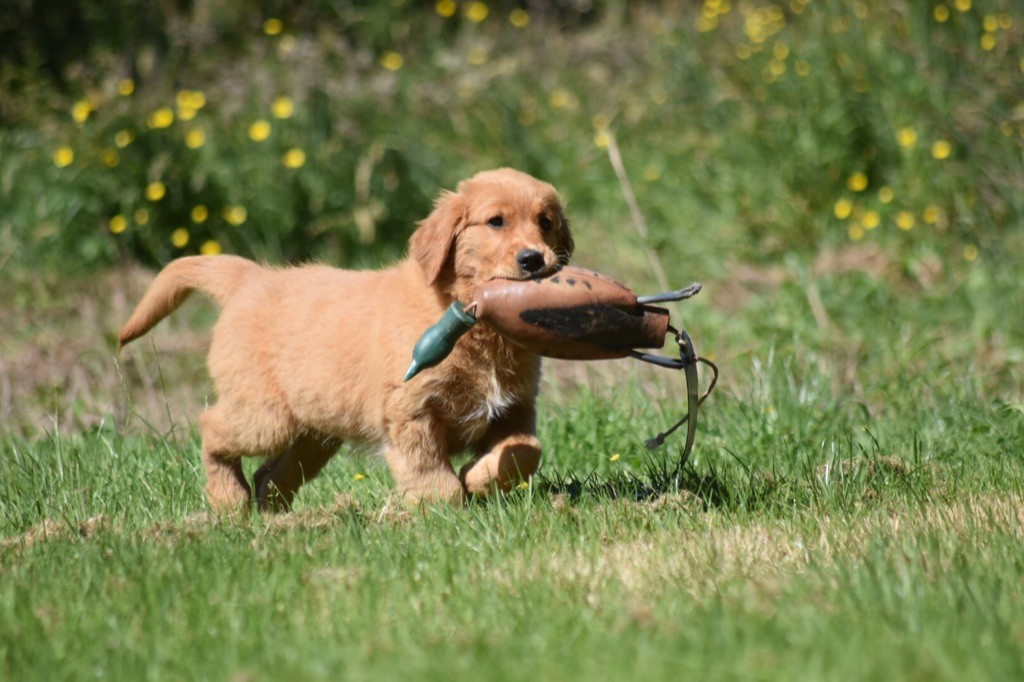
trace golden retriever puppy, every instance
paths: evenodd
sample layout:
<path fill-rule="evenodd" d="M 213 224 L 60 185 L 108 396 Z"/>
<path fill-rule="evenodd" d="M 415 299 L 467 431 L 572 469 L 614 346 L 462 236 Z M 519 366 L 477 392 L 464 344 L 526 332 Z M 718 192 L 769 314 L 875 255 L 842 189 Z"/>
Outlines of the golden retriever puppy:
<path fill-rule="evenodd" d="M 438 198 L 434 209 L 411 236 L 408 257 L 390 269 L 351 272 L 317 264 L 275 269 L 235 256 L 201 256 L 176 259 L 159 273 L 119 335 L 119 349 L 148 331 L 196 290 L 211 296 L 223 309 L 213 331 L 208 363 L 218 400 L 199 417 L 208 502 L 216 509 L 242 508 L 254 497 L 261 510 L 288 509 L 299 486 L 315 477 L 346 439 L 379 444 L 399 490 L 412 501 L 461 502 L 468 496 L 508 489 L 533 474 L 540 464 L 541 446 L 535 435 L 535 404 L 541 361 L 480 324 L 471 329 L 442 363 L 403 383 L 415 342 L 455 299 L 469 304 L 477 284 L 497 278 L 525 279 L 546 275 L 568 261 L 574 244 L 559 196 L 552 186 L 515 170 L 501 169 L 478 174 Z M 250 486 L 243 473 L 240 457 L 265 457 Z M 457 475 L 450 457 L 465 449 L 475 457 Z"/>

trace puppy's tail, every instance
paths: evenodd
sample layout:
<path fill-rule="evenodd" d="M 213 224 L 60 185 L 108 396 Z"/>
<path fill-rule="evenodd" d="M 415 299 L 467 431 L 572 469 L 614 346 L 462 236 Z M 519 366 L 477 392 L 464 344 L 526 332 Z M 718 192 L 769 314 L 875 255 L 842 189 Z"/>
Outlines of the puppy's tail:
<path fill-rule="evenodd" d="M 173 261 L 159 273 L 121 331 L 118 341 L 118 350 L 144 334 L 183 303 L 195 289 L 210 295 L 222 308 L 247 278 L 259 270 L 260 266 L 249 260 L 237 256 L 219 255 L 183 257 Z"/>

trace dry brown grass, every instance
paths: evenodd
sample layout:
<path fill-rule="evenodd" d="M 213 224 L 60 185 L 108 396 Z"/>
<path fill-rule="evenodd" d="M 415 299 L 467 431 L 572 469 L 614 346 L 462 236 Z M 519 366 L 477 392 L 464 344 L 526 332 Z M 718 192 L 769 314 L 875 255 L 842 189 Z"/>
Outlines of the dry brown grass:
<path fill-rule="evenodd" d="M 114 419 L 120 429 L 130 422 L 133 411 L 140 417 L 135 426 L 165 432 L 199 413 L 206 391 L 204 359 L 209 330 L 201 322 L 211 314 L 208 304 L 191 303 L 156 331 L 152 341 L 127 350 L 118 361 L 115 351 L 117 333 L 152 278 L 152 273 L 136 266 L 87 277 L 67 277 L 59 273 L 45 273 L 0 280 L 0 315 L 7 325 L 0 350 L 0 419 L 8 433 L 31 437 L 47 432 L 89 429 Z"/>
<path fill-rule="evenodd" d="M 863 556 L 873 542 L 896 546 L 907 540 L 936 532 L 949 535 L 950 542 L 959 542 L 977 534 L 980 528 L 1003 531 L 1024 542 L 1024 505 L 1019 497 L 1002 494 L 972 495 L 950 503 L 876 511 L 853 522 L 846 518 L 823 516 L 800 528 L 788 521 L 739 524 L 722 515 L 711 513 L 696 517 L 700 525 L 689 531 L 661 531 L 648 534 L 642 539 L 614 538 L 592 552 L 555 550 L 538 566 L 536 557 L 523 556 L 521 562 L 500 566 L 500 580 L 513 585 L 534 579 L 538 573 L 558 576 L 567 587 L 584 585 L 595 596 L 611 588 L 619 589 L 639 604 L 654 601 L 665 585 L 683 585 L 695 600 L 708 598 L 737 583 L 753 586 L 763 598 L 780 591 L 787 581 L 787 575 Z"/>

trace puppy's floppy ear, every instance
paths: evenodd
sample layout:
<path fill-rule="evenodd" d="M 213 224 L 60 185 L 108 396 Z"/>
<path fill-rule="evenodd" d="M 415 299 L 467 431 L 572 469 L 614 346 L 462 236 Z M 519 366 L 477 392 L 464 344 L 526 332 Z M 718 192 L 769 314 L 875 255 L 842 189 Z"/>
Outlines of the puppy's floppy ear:
<path fill-rule="evenodd" d="M 439 197 L 431 214 L 420 223 L 410 240 L 409 255 L 419 263 L 424 273 L 428 285 L 433 285 L 439 277 L 448 259 L 457 234 L 465 221 L 465 205 L 463 197 L 459 194 L 450 192 L 443 192 Z"/>
<path fill-rule="evenodd" d="M 563 250 L 566 262 L 572 255 L 575 248 L 575 243 L 570 228 L 569 221 L 561 210 L 558 214 L 559 222 L 558 237 L 558 242 L 559 256 Z"/>

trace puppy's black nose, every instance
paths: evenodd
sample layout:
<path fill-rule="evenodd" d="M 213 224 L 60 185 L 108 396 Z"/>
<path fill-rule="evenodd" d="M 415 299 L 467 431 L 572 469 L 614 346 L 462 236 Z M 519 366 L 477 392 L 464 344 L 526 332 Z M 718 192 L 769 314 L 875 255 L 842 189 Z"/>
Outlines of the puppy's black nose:
<path fill-rule="evenodd" d="M 516 259 L 521 268 L 528 273 L 536 273 L 542 270 L 545 265 L 543 254 L 539 251 L 532 249 L 523 249 L 516 254 Z"/>

